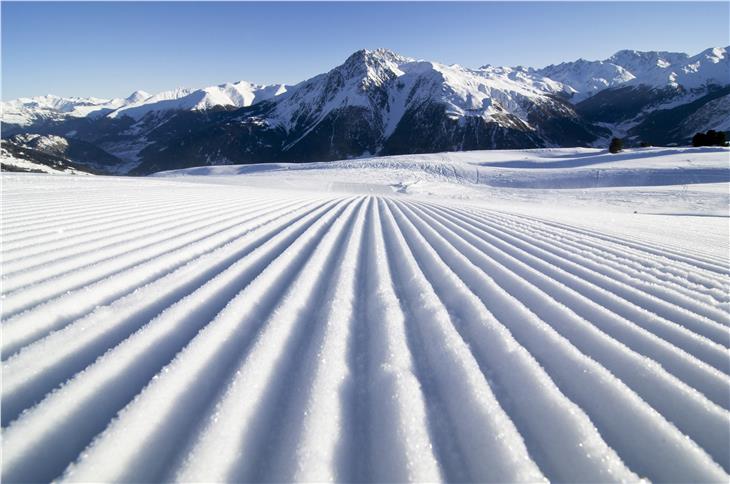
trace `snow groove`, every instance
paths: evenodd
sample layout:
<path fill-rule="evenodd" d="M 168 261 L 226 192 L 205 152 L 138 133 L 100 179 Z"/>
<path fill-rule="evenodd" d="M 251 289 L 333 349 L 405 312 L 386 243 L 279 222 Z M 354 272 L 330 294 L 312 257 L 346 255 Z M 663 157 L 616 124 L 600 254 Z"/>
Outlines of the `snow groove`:
<path fill-rule="evenodd" d="M 541 267 L 540 272 L 548 274 L 564 274 L 568 277 L 554 276 L 570 287 L 579 287 L 581 293 L 588 295 L 608 309 L 668 340 L 674 344 L 690 352 L 696 351 L 694 356 L 706 361 L 722 371 L 729 374 L 730 362 L 727 358 L 727 349 L 721 343 L 728 339 L 730 330 L 716 321 L 712 321 L 668 304 L 662 306 L 670 316 L 662 317 L 654 312 L 656 308 L 656 301 L 642 294 L 636 289 L 628 285 L 618 283 L 600 271 L 586 268 L 565 250 L 555 253 L 547 246 L 537 247 L 531 239 L 492 223 L 483 217 L 478 220 L 465 218 L 460 214 L 455 214 L 458 220 L 476 229 L 479 233 L 491 235 L 501 244 L 508 244 L 510 252 L 520 252 L 519 259 L 532 260 Z M 716 336 L 719 343 L 693 331 L 696 322 L 700 331 L 706 331 Z M 690 318 L 691 329 L 682 325 L 686 317 Z M 637 301 L 624 299 L 621 295 L 636 296 Z M 609 288 L 618 290 L 613 293 Z M 565 260 L 562 255 L 571 258 Z M 639 304 L 646 301 L 646 305 Z"/>
<path fill-rule="evenodd" d="M 180 184 L 180 190 L 166 191 L 167 182 L 151 181 L 149 191 L 119 181 L 116 197 L 91 185 L 70 199 L 51 189 L 30 193 L 8 190 L 3 205 L 2 389 L 2 480 L 8 482 L 76 481 L 156 482 L 161 481 L 517 481 L 598 482 L 628 480 L 728 482 L 730 469 L 730 269 L 716 258 L 502 211 L 394 197 L 279 192 L 249 187 Z"/>
<path fill-rule="evenodd" d="M 539 226 L 521 224 L 527 232 L 538 239 L 549 244 L 555 244 L 581 254 L 582 257 L 611 268 L 613 273 L 630 283 L 642 288 L 646 292 L 700 314 L 711 318 L 728 319 L 727 308 L 716 308 L 706 303 L 714 304 L 710 298 L 703 298 L 698 301 L 698 292 L 705 292 L 714 299 L 714 303 L 727 303 L 730 299 L 730 295 L 722 291 L 722 285 L 710 279 L 692 280 L 693 274 L 683 271 L 674 270 L 670 264 L 651 264 L 651 257 L 647 265 L 646 256 L 639 257 L 613 250 L 605 244 L 600 244 L 584 239 L 579 239 L 569 234 L 558 233 L 542 230 Z"/>
<path fill-rule="evenodd" d="M 627 249 L 633 249 L 637 250 L 641 253 L 650 254 L 670 260 L 678 264 L 687 264 L 690 268 L 699 267 L 708 271 L 726 276 L 730 275 L 730 265 L 728 260 L 719 260 L 713 257 L 697 253 L 693 255 L 686 250 L 681 252 L 676 249 L 669 247 L 661 247 L 653 246 L 644 242 L 633 240 L 628 237 L 621 238 L 608 234 L 599 233 L 594 230 L 572 227 L 562 223 L 537 219 L 529 216 L 519 215 L 525 219 L 538 222 L 556 229 L 564 229 L 572 232 L 579 236 L 590 237 L 621 246 Z"/>

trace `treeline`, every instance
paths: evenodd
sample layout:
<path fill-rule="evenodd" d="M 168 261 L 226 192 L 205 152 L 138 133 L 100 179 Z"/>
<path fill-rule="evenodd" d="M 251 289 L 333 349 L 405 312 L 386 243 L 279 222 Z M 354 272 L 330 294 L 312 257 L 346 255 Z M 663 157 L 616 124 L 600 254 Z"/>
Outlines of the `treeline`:
<path fill-rule="evenodd" d="M 692 139 L 692 146 L 696 147 L 709 146 L 727 146 L 728 144 L 726 133 L 721 131 L 709 130 L 705 133 L 696 133 Z M 624 144 L 622 139 L 615 137 L 611 139 L 609 146 L 609 151 L 612 153 L 617 153 L 623 150 Z M 647 147 L 651 146 L 650 144 L 642 141 L 639 145 L 641 147 Z"/>
<path fill-rule="evenodd" d="M 710 130 L 705 133 L 700 132 L 694 135 L 692 139 L 692 144 L 694 147 L 709 146 L 726 146 L 726 135 L 724 132 L 712 130 Z"/>

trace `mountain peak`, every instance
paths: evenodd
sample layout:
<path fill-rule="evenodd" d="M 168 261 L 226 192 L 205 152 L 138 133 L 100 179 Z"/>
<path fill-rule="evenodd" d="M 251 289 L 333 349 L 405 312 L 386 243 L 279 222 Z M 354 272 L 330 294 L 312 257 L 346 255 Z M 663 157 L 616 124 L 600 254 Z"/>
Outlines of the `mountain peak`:
<path fill-rule="evenodd" d="M 663 51 L 641 51 L 624 49 L 617 52 L 607 60 L 607 61 L 628 69 L 646 66 L 657 66 L 662 68 L 685 61 L 689 58 L 688 54 Z"/>
<path fill-rule="evenodd" d="M 700 57 L 708 59 L 715 63 L 727 58 L 728 54 L 728 51 L 730 51 L 730 46 L 726 47 L 719 47 L 709 48 L 703 51 L 695 57 Z"/>
<path fill-rule="evenodd" d="M 388 49 L 383 48 L 379 48 L 374 50 L 362 49 L 355 52 L 347 58 L 343 65 L 347 67 L 382 65 L 386 63 L 391 63 L 399 64 L 412 61 L 412 59 L 402 56 Z"/>
<path fill-rule="evenodd" d="M 152 96 L 151 94 L 145 91 L 141 90 L 136 90 L 127 97 L 125 99 L 125 104 L 135 103 L 146 99 Z"/>
<path fill-rule="evenodd" d="M 395 53 L 387 49 L 379 49 L 373 50 L 361 49 L 350 55 L 342 65 L 336 67 L 327 74 L 329 81 L 334 85 L 343 82 L 353 82 L 357 84 L 360 90 L 366 90 L 370 86 L 378 86 L 402 74 L 400 66 L 414 60 Z"/>

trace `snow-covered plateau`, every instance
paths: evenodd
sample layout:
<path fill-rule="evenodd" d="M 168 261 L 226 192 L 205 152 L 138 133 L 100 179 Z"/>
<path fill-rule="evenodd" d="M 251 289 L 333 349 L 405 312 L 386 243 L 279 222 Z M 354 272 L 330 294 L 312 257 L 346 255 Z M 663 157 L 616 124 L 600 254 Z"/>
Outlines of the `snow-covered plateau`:
<path fill-rule="evenodd" d="M 165 172 L 139 178 L 4 172 L 2 176 L 2 482 L 334 481 L 607 482 L 647 480 L 659 482 L 728 482 L 730 475 L 730 150 L 722 148 L 643 148 L 612 155 L 598 149 L 566 148 L 392 156 L 319 163 L 210 166 Z"/>

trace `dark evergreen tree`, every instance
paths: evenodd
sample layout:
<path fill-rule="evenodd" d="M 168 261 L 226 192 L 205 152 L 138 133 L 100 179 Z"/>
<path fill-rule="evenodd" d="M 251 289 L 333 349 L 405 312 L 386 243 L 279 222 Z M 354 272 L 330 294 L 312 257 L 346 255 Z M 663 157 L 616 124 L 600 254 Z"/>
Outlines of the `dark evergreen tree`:
<path fill-rule="evenodd" d="M 726 142 L 726 136 L 724 132 L 712 130 L 710 130 L 705 133 L 696 133 L 692 140 L 692 145 L 696 147 L 707 146 L 725 146 Z"/>
<path fill-rule="evenodd" d="M 706 144 L 706 135 L 703 133 L 697 133 L 693 136 L 692 141 L 692 145 L 695 147 L 705 146 Z"/>
<path fill-rule="evenodd" d="M 726 136 L 725 132 L 711 130 L 707 132 L 713 147 L 714 146 L 724 146 L 726 143 Z"/>
<path fill-rule="evenodd" d="M 619 138 L 614 137 L 611 141 L 609 147 L 610 154 L 611 153 L 617 153 L 623 150 L 623 143 L 621 139 Z"/>

